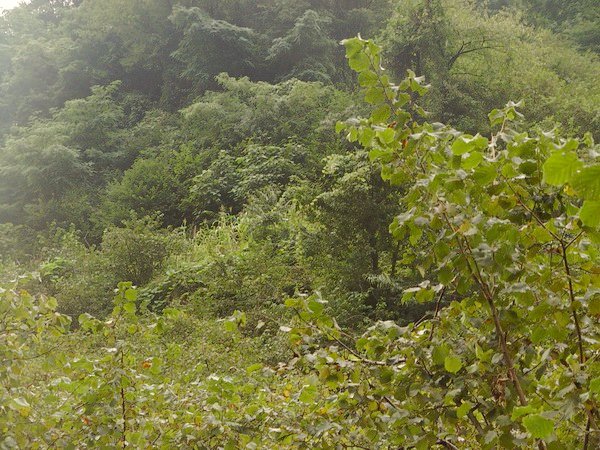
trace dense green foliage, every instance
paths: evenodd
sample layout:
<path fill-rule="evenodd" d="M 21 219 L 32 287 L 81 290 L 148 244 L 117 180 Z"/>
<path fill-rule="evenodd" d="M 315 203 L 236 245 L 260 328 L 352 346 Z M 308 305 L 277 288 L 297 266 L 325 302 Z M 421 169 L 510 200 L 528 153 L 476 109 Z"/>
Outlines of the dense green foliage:
<path fill-rule="evenodd" d="M 362 449 L 495 448 L 590 449 L 600 447 L 600 326 L 600 221 L 599 110 L 598 7 L 594 1 L 506 0 L 33 0 L 0 16 L 0 448 L 282 448 Z"/>

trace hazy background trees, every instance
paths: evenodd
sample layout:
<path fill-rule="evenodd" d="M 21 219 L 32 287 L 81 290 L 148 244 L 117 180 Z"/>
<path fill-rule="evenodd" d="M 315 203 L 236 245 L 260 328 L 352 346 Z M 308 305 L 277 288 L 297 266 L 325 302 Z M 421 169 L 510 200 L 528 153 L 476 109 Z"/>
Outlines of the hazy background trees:
<path fill-rule="evenodd" d="M 360 315 L 407 316 L 397 303 L 399 289 L 417 274 L 403 256 L 403 246 L 394 244 L 387 227 L 397 212 L 397 191 L 379 179 L 378 169 L 356 145 L 335 134 L 334 122 L 360 112 L 356 83 L 346 64 L 339 40 L 358 33 L 382 41 L 389 75 L 400 77 L 411 68 L 433 85 L 424 103 L 432 122 L 443 121 L 475 134 L 489 132 L 487 113 L 513 99 L 524 99 L 525 126 L 547 128 L 557 122 L 567 136 L 599 128 L 599 115 L 597 10 L 590 1 L 564 2 L 545 1 L 391 0 L 227 0 L 84 0 L 78 1 L 36 0 L 0 15 L 0 215 L 4 260 L 44 262 L 60 244 L 55 242 L 55 230 L 71 230 L 76 240 L 102 260 L 106 230 L 121 229 L 150 216 L 157 227 L 185 227 L 188 237 L 207 227 L 239 227 L 226 220 L 277 221 L 274 233 L 247 231 L 253 244 L 235 251 L 265 252 L 292 270 L 280 278 L 280 294 L 297 289 L 321 289 L 337 301 L 339 314 L 352 310 Z M 29 235 L 19 250 L 11 234 Z M 262 285 L 259 276 L 239 282 Z M 301 282 L 292 280 L 292 272 L 302 273 Z M 99 292 L 115 280 L 97 284 Z"/>

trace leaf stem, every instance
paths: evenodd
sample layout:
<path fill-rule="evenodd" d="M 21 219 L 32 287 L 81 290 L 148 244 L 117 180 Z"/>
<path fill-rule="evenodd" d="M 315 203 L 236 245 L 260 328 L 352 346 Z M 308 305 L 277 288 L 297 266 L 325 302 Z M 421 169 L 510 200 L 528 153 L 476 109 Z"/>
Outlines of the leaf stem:
<path fill-rule="evenodd" d="M 441 308 L 441 302 L 443 297 L 446 290 L 446 286 L 444 286 L 440 292 L 437 299 L 434 315 L 430 332 L 428 339 L 430 341 L 432 340 L 435 329 L 436 321 L 438 315 Z"/>
<path fill-rule="evenodd" d="M 560 241 L 562 258 L 568 283 L 568 289 L 570 300 L 571 313 L 573 318 L 577 336 L 579 353 L 579 359 L 581 365 L 585 364 L 586 358 L 583 346 L 582 332 L 576 309 L 576 301 L 573 288 L 572 277 L 567 255 L 567 246 L 564 241 Z"/>
<path fill-rule="evenodd" d="M 122 447 L 126 449 L 126 441 L 127 425 L 126 406 L 125 391 L 124 393 L 123 382 L 121 378 L 120 389 L 121 405 L 121 409 L 123 424 Z M 121 369 L 124 370 L 124 351 L 125 350 L 121 349 L 120 361 L 121 365 Z"/>

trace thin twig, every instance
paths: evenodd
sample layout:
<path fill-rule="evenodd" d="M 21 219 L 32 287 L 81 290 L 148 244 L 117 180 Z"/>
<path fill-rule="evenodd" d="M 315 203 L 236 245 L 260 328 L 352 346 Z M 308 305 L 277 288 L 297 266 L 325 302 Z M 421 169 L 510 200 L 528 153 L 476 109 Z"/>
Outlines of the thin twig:
<path fill-rule="evenodd" d="M 430 341 L 432 340 L 435 328 L 436 323 L 435 319 L 437 319 L 441 306 L 441 301 L 446 290 L 446 286 L 444 286 L 440 292 L 440 293 L 437 300 L 435 309 L 434 316 L 428 339 Z"/>

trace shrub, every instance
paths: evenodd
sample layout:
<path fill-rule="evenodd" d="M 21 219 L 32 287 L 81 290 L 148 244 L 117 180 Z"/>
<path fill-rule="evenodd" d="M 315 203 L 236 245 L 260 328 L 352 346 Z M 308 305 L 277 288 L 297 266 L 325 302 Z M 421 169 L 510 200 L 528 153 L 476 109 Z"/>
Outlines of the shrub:
<path fill-rule="evenodd" d="M 101 254 L 106 261 L 110 272 L 124 281 L 130 281 L 139 287 L 149 282 L 152 278 L 163 266 L 165 260 L 171 251 L 177 244 L 177 239 L 171 240 L 173 236 L 165 230 L 159 230 L 159 219 L 148 217 L 126 221 L 124 227 L 111 227 L 105 231 L 101 249 Z"/>

